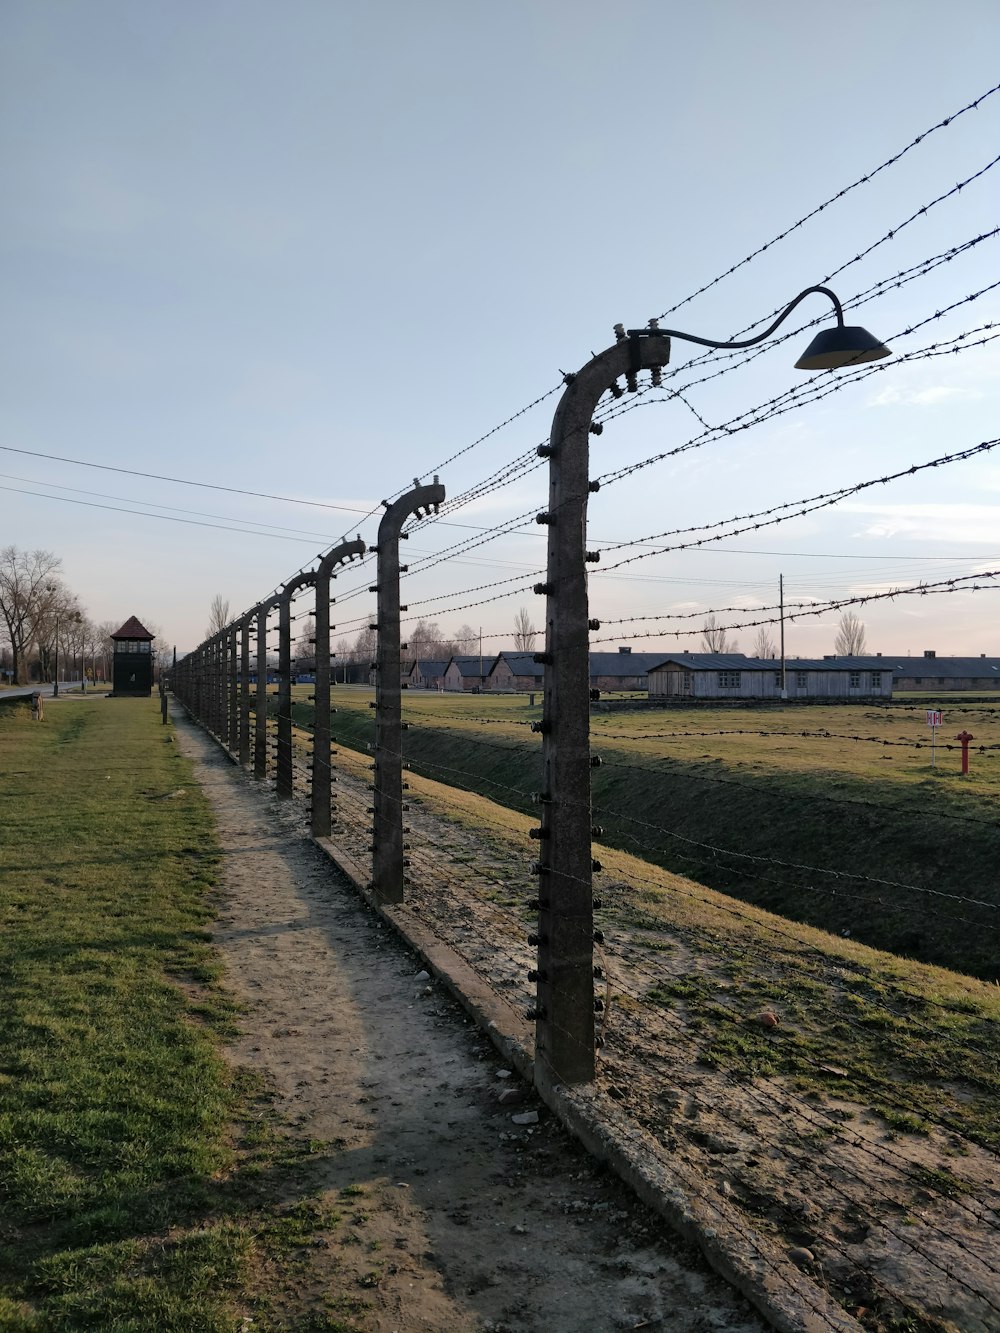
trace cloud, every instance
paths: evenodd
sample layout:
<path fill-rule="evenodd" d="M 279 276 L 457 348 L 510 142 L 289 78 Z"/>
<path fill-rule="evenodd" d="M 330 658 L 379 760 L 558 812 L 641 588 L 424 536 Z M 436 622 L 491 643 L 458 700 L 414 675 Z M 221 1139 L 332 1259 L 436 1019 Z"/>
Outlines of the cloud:
<path fill-rule="evenodd" d="M 847 502 L 841 506 L 843 512 L 874 515 L 874 519 L 855 535 L 873 538 L 890 538 L 905 537 L 917 540 L 989 545 L 996 547 L 1000 530 L 1000 505 L 952 503 L 930 503 L 883 505 Z"/>
<path fill-rule="evenodd" d="M 895 386 L 887 386 L 869 400 L 869 407 L 906 406 L 933 406 L 943 402 L 966 401 L 976 401 L 982 399 L 985 395 L 977 389 L 946 385 L 932 385 L 922 389 L 908 389 Z"/>

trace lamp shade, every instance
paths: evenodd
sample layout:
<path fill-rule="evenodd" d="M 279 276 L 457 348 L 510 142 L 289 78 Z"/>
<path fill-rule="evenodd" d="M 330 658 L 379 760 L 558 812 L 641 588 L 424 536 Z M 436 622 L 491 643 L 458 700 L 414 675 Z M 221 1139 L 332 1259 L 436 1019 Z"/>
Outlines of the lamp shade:
<path fill-rule="evenodd" d="M 891 353 L 889 349 L 863 327 L 839 325 L 819 332 L 796 363 L 795 368 L 806 370 L 818 370 L 851 366 L 888 357 Z"/>

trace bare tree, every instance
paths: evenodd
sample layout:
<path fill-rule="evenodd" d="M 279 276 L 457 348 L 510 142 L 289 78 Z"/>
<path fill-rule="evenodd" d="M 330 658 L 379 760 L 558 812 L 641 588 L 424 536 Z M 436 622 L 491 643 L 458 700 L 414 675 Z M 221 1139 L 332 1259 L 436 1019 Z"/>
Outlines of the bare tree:
<path fill-rule="evenodd" d="M 454 635 L 450 652 L 454 655 L 472 656 L 479 652 L 481 639 L 479 631 L 466 623 L 459 626 Z"/>
<path fill-rule="evenodd" d="M 224 598 L 221 593 L 217 593 L 212 600 L 210 607 L 210 619 L 204 635 L 205 639 L 210 638 L 225 628 L 230 622 L 230 605 L 229 600 Z"/>
<path fill-rule="evenodd" d="M 437 622 L 432 622 L 421 619 L 406 634 L 408 660 L 416 660 L 437 659 L 445 655 L 442 650 L 442 633 Z"/>
<path fill-rule="evenodd" d="M 529 651 L 533 648 L 538 632 L 532 623 L 530 613 L 525 607 L 520 607 L 514 620 L 514 646 L 517 651 Z"/>
<path fill-rule="evenodd" d="M 295 666 L 298 672 L 315 672 L 317 658 L 316 631 L 316 625 L 314 615 L 308 615 L 305 620 L 302 629 L 295 642 L 294 650 Z"/>
<path fill-rule="evenodd" d="M 866 653 L 866 632 L 864 622 L 852 610 L 847 610 L 841 616 L 834 644 L 834 650 L 837 656 L 860 656 Z"/>
<path fill-rule="evenodd" d="M 702 637 L 702 644 L 705 651 L 713 653 L 735 653 L 737 649 L 737 640 L 728 638 L 724 627 L 718 625 L 715 614 L 711 613 L 706 618 L 703 624 Z"/>
<path fill-rule="evenodd" d="M 751 648 L 751 656 L 761 659 L 773 658 L 776 654 L 776 645 L 769 628 L 761 625 L 758 629 Z"/>
<path fill-rule="evenodd" d="M 56 577 L 61 564 L 61 558 L 46 550 L 22 551 L 10 544 L 0 552 L 0 614 L 3 618 L 11 650 L 13 679 L 16 684 L 27 684 L 27 655 L 36 639 L 38 623 L 50 609 L 57 591 L 63 591 Z"/>
<path fill-rule="evenodd" d="M 111 636 L 118 628 L 118 624 L 113 621 L 103 621 L 96 628 L 99 639 L 98 648 L 101 658 L 101 675 L 104 681 L 111 682 L 113 670 L 113 651 L 114 645 Z"/>

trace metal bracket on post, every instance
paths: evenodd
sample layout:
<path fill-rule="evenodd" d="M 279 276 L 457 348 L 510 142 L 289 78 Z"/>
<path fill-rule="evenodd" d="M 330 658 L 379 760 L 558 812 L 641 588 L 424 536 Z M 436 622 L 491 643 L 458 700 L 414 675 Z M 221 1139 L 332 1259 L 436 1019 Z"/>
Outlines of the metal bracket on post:
<path fill-rule="evenodd" d="M 542 778 L 538 901 L 535 1083 L 541 1087 L 591 1081 L 595 1072 L 594 981 L 591 816 L 590 696 L 586 543 L 590 429 L 599 399 L 621 377 L 668 364 L 670 343 L 668 337 L 652 334 L 641 339 L 626 339 L 600 353 L 570 379 L 555 412 L 549 445 L 540 447 L 549 461 L 548 541 L 545 649 L 543 655 Z"/>
<path fill-rule="evenodd" d="M 412 513 L 422 518 L 424 511 L 436 510 L 445 497 L 445 490 L 436 477 L 433 484 L 418 486 L 387 506 L 378 530 L 377 601 L 376 721 L 373 850 L 373 892 L 378 903 L 398 903 L 403 901 L 403 837 L 401 725 L 399 539 L 403 523 Z"/>
<path fill-rule="evenodd" d="M 333 570 L 339 565 L 365 553 L 365 544 L 360 538 L 342 543 L 321 558 L 315 574 L 315 672 L 311 815 L 311 830 L 314 837 L 329 837 L 331 830 L 331 752 L 330 583 Z"/>
<path fill-rule="evenodd" d="M 280 799 L 291 799 L 293 792 L 291 693 L 291 623 L 290 602 L 296 591 L 315 582 L 315 570 L 296 576 L 285 585 L 276 600 L 279 611 L 279 662 L 276 777 L 277 795 Z"/>

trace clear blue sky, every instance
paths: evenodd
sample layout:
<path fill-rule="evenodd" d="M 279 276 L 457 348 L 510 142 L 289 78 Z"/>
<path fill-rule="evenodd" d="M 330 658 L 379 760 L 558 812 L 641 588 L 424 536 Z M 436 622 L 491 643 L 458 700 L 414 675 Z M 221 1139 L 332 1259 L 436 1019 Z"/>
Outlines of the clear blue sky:
<path fill-rule="evenodd" d="M 33 3 L 23 0 L 0 13 L 2 364 L 0 543 L 52 548 L 93 619 L 148 618 L 183 652 L 200 640 L 215 592 L 244 610 L 358 522 L 356 517 L 517 411 L 613 339 L 612 326 L 659 315 L 999 80 L 1000 9 L 993 0 L 847 2 L 834 9 L 787 3 L 448 3 Z M 593 497 L 590 545 L 599 546 L 788 502 L 972 446 L 997 434 L 1000 363 L 996 342 L 944 358 L 904 362 L 818 402 L 641 471 Z M 663 554 L 591 580 L 593 613 L 606 619 L 772 602 L 780 571 L 790 600 L 832 597 L 1000 567 L 1000 450 L 704 550 Z M 725 339 L 832 272 L 1000 152 L 1000 93 L 670 317 L 680 328 Z M 904 329 L 997 280 L 1000 236 L 865 304 L 855 317 L 904 354 L 1000 319 L 998 292 L 989 292 L 908 336 Z M 430 599 L 542 566 L 545 534 L 533 525 L 407 580 L 405 599 L 450 629 L 466 620 L 503 645 L 519 604 L 541 613 L 531 593 L 456 613 Z M 863 611 L 872 650 L 1000 654 L 997 592 L 879 603 Z M 913 222 L 831 283 L 843 298 L 998 226 L 999 166 Z M 678 445 L 702 429 L 687 407 L 661 394 L 593 439 L 592 476 Z M 685 395 L 704 420 L 719 424 L 806 379 L 792 368 L 801 337 Z M 548 436 L 555 395 L 441 472 L 451 497 Z M 451 522 L 487 526 L 546 504 L 542 468 L 448 516 Z M 344 506 L 341 512 L 132 477 L 8 451 L 13 448 Z M 832 651 L 834 614 L 793 626 L 788 650 L 806 655 Z M 476 533 L 440 523 L 412 536 L 411 561 Z M 166 521 L 152 512 L 237 527 L 272 524 L 265 536 Z M 662 637 L 636 647 L 698 647 L 697 640 Z M 369 618 L 360 596 L 343 608 L 344 622 Z M 69 499 L 146 511 L 142 516 L 65 502 Z M 697 353 L 675 342 L 675 366 Z"/>

